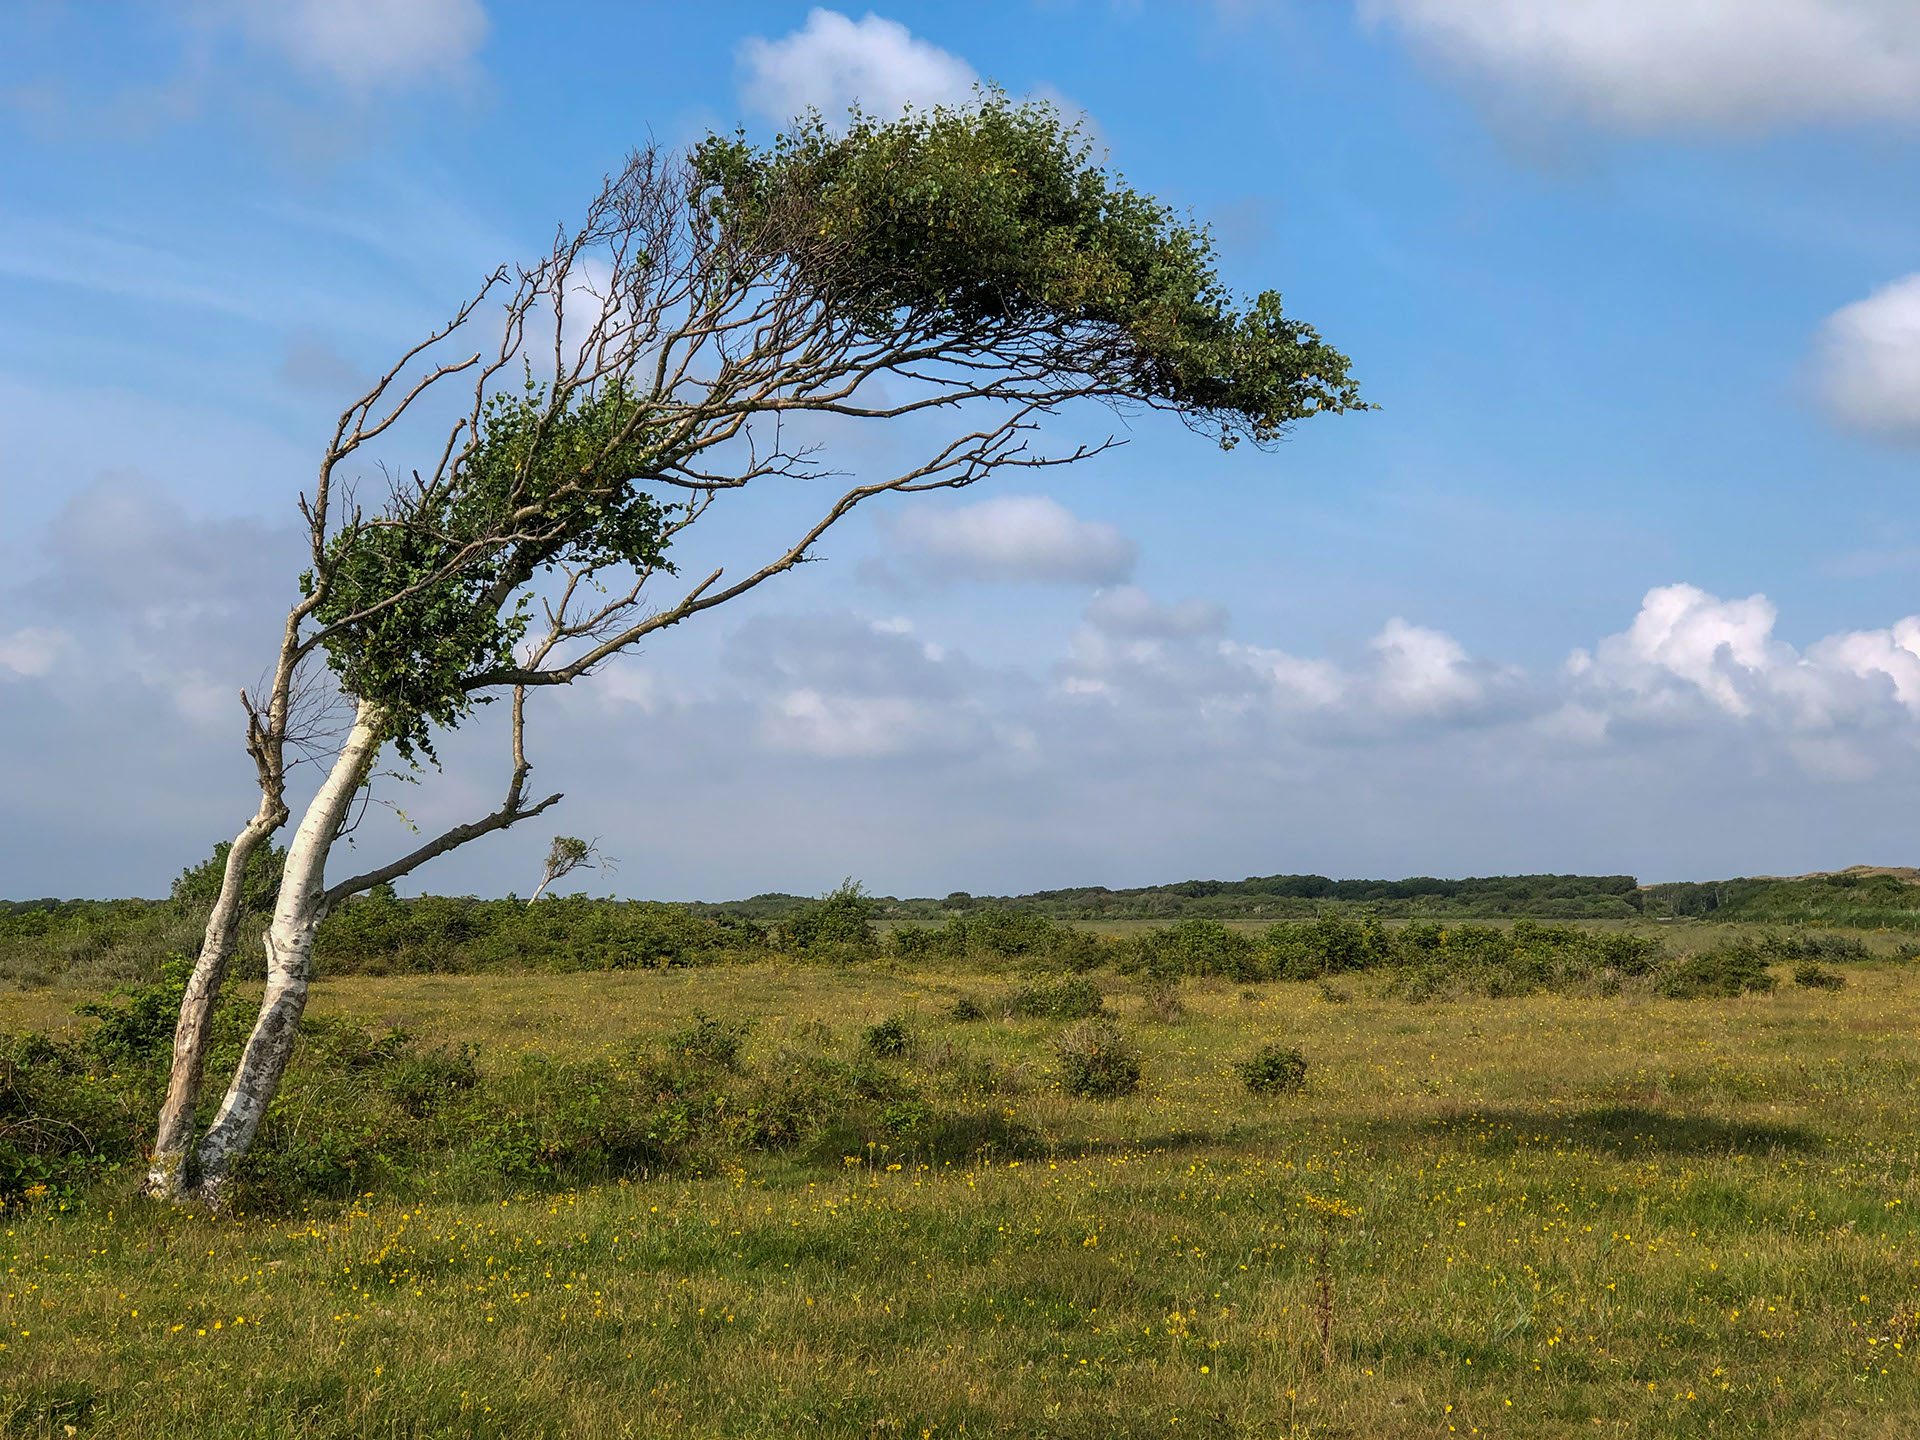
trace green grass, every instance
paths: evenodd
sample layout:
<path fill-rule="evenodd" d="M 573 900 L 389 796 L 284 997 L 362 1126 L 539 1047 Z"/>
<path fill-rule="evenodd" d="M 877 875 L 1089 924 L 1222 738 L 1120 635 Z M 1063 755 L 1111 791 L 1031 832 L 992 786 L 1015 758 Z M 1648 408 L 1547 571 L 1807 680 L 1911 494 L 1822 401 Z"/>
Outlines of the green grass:
<path fill-rule="evenodd" d="M 1115 1101 L 1072 1100 L 1052 1085 L 1054 1019 L 947 1020 L 955 994 L 1000 995 L 981 975 L 759 965 L 668 972 L 359 978 L 320 985 L 314 1012 L 407 1026 L 432 1044 L 478 1043 L 483 1072 L 502 1073 L 527 1054 L 590 1062 L 706 1015 L 758 1017 L 743 1064 L 803 1042 L 851 1058 L 867 1025 L 908 1016 L 916 1047 L 899 1069 L 934 1094 L 956 1074 L 995 1076 L 987 1105 L 1030 1126 L 1040 1142 L 1024 1155 L 928 1162 L 910 1147 L 747 1154 L 709 1170 L 571 1189 L 479 1192 L 421 1184 L 278 1214 L 205 1218 L 153 1206 L 111 1189 L 7 1212 L 0 1339 L 0 1434 L 56 1436 L 741 1436 L 1899 1436 L 1914 1433 L 1920 1258 L 1908 1212 L 1919 1203 L 1920 979 L 1896 965 L 1848 966 L 1848 987 L 1701 1001 L 1554 996 L 1419 1005 L 1379 998 L 1356 976 L 1352 1003 L 1326 1004 L 1312 984 L 1186 983 L 1184 1019 L 1153 1020 L 1139 986 L 1100 978 L 1145 1067 L 1140 1092 Z M 1300 1046 L 1311 1064 L 1304 1093 L 1251 1096 L 1231 1067 L 1267 1042 Z M 0 1027 L 50 1019 L 43 997 L 0 994 Z"/>

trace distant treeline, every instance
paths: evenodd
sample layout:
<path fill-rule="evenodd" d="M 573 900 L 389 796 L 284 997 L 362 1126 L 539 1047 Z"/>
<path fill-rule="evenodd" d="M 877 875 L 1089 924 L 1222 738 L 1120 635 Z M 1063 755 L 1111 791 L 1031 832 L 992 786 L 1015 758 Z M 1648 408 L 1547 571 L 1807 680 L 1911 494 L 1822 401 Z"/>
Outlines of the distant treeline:
<path fill-rule="evenodd" d="M 1713 882 L 1657 884 L 1642 890 L 1644 908 L 1647 915 L 1713 919 L 1717 921 L 1771 924 L 1807 924 L 1871 929 L 1920 930 L 1920 886 L 1890 874 L 1840 872 L 1797 879 L 1747 878 Z"/>
<path fill-rule="evenodd" d="M 1059 920 L 1271 919 L 1309 917 L 1334 908 L 1390 918 L 1517 917 L 1572 919 L 1633 918 L 1641 913 L 1639 884 L 1633 876 L 1529 875 L 1457 879 L 1339 880 L 1311 874 L 1252 877 L 1239 881 L 1195 880 L 1159 886 L 1117 890 L 1099 886 L 1049 890 L 1014 896 L 977 896 L 957 891 L 942 899 L 877 897 L 879 912 L 885 919 L 923 923 L 985 910 L 1009 910 Z M 806 897 L 774 893 L 695 909 L 767 923 L 797 912 L 808 903 Z"/>

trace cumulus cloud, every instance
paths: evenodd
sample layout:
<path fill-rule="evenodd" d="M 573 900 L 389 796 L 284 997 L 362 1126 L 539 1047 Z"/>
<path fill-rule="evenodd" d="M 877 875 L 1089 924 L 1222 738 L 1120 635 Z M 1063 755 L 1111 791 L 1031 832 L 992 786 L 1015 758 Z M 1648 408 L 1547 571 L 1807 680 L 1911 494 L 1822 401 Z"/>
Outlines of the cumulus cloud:
<path fill-rule="evenodd" d="M 1688 584 L 1651 589 L 1629 629 L 1570 655 L 1567 672 L 1572 688 L 1569 705 L 1585 714 L 1587 734 L 1597 738 L 1620 726 L 1709 727 L 1716 721 L 1730 720 L 1804 738 L 1891 730 L 1905 746 L 1920 740 L 1920 617 L 1905 617 L 1886 629 L 1843 632 L 1819 640 L 1803 652 L 1776 637 L 1777 609 L 1762 595 L 1727 601 Z"/>
<path fill-rule="evenodd" d="M 1206 736 L 1234 745 L 1255 745 L 1278 739 L 1370 743 L 1438 725 L 1486 724 L 1508 716 L 1519 698 L 1520 678 L 1516 671 L 1476 659 L 1452 636 L 1395 617 L 1372 639 L 1367 660 L 1354 666 L 1222 637 L 1225 612 L 1193 601 L 1166 607 L 1130 587 L 1097 596 L 1070 642 L 1070 654 L 1058 676 L 1062 696 L 1097 698 L 1134 719 L 1159 715 L 1190 744 Z"/>
<path fill-rule="evenodd" d="M 1443 632 L 1417 626 L 1395 616 L 1369 644 L 1378 659 L 1372 687 L 1382 709 L 1412 715 L 1439 717 L 1468 713 L 1479 707 L 1488 696 L 1488 666 L 1474 662 L 1460 642 Z"/>
<path fill-rule="evenodd" d="M 904 109 L 961 104 L 971 98 L 978 76 L 966 61 L 914 35 L 903 24 L 869 13 L 857 22 L 833 10 L 814 8 L 803 27 L 777 40 L 751 36 L 738 46 L 741 100 L 752 110 L 779 125 L 812 107 L 832 119 L 856 103 L 869 112 L 890 116 Z"/>
<path fill-rule="evenodd" d="M 1578 112 L 1601 124 L 1638 133 L 1670 128 L 1729 131 L 1813 121 L 1911 120 L 1920 116 L 1920 9 L 1908 0 L 1357 0 L 1364 22 L 1394 29 L 1451 68 Z"/>
<path fill-rule="evenodd" d="M 886 527 L 908 562 L 935 577 L 995 581 L 1027 581 L 1099 585 L 1117 584 L 1130 576 L 1137 560 L 1137 547 L 1112 524 L 1081 519 L 1055 500 L 1039 496 L 1002 496 L 968 505 L 940 508 L 924 507 L 899 514 Z"/>
<path fill-rule="evenodd" d="M 487 15 L 479 0 L 274 0 L 270 3 L 244 3 L 229 10 L 253 40 L 278 50 L 297 66 L 330 79 L 350 89 L 364 91 L 402 88 L 422 81 L 455 77 L 470 65 L 490 30 Z"/>
<path fill-rule="evenodd" d="M 1820 393 L 1832 416 L 1847 426 L 1897 437 L 1920 438 L 1920 272 L 1902 278 L 1835 312 L 1824 324 L 1819 338 L 1817 361 Z"/>

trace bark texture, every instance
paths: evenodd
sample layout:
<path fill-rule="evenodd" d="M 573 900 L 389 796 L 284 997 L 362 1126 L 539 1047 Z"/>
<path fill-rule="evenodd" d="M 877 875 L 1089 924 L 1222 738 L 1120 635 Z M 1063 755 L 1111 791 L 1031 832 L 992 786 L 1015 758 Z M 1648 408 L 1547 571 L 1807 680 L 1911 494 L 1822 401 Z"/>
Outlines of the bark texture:
<path fill-rule="evenodd" d="M 185 1161 L 193 1143 L 194 1120 L 215 1007 L 237 944 L 244 899 L 244 878 L 251 858 L 284 820 L 284 810 L 276 814 L 270 801 L 264 798 L 259 812 L 235 838 L 228 854 L 221 888 L 206 925 L 203 942 L 185 991 L 173 1047 L 169 1087 L 158 1121 L 147 1181 L 148 1193 L 161 1198 L 176 1198 L 183 1188 Z"/>
<path fill-rule="evenodd" d="M 310 986 L 314 937 L 328 905 L 323 869 L 330 849 L 383 741 L 383 718 L 377 706 L 362 701 L 345 742 L 327 778 L 309 806 L 289 846 L 274 916 L 265 938 L 268 969 L 266 989 L 257 1020 L 219 1110 L 197 1149 L 200 1196 L 217 1207 L 235 1162 L 250 1146 L 289 1062 Z"/>

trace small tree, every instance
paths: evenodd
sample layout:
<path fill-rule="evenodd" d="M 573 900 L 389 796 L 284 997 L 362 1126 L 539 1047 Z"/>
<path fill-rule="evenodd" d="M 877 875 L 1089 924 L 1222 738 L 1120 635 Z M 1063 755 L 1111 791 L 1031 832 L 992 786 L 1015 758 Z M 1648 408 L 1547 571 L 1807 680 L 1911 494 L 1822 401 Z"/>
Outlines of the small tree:
<path fill-rule="evenodd" d="M 555 836 L 543 866 L 542 878 L 528 901 L 529 908 L 551 884 L 576 870 L 583 869 L 598 869 L 604 872 L 612 868 L 613 862 L 599 851 L 597 838 L 591 842 L 568 836 Z"/>
<path fill-rule="evenodd" d="M 811 116 L 762 149 L 737 136 L 710 136 L 683 154 L 636 153 L 538 263 L 493 275 L 447 324 L 407 352 L 341 416 L 302 504 L 310 551 L 265 687 L 242 697 L 260 804 L 232 842 L 182 1009 L 148 1183 L 155 1194 L 218 1199 L 279 1085 L 307 995 L 314 931 L 333 905 L 473 840 L 544 812 L 562 797 L 527 795 L 526 700 L 541 687 L 573 683 L 648 636 L 733 600 L 807 560 L 826 531 L 872 497 L 968 487 L 997 473 L 1076 463 L 1114 441 L 1042 448 L 1041 426 L 1077 402 L 1168 411 L 1222 445 L 1275 443 L 1299 418 L 1362 407 L 1343 357 L 1266 293 L 1241 307 L 1216 278 L 1209 237 L 1094 163 L 1087 141 L 1049 109 L 984 93 L 976 105 L 882 121 L 855 113 L 840 131 Z M 502 805 L 381 866 L 328 884 L 325 863 L 381 752 L 432 757 L 432 738 L 495 696 L 507 699 L 509 761 Z M 212 1010 L 232 954 L 252 857 L 288 820 L 287 766 L 302 753 L 322 659 L 350 714 L 288 847 L 266 940 L 269 976 L 258 1019 L 220 1106 L 196 1144 L 196 1114 Z M 916 450 L 886 473 L 838 486 L 787 546 L 659 597 L 675 540 L 727 498 L 781 483 L 826 481 L 832 428 L 880 425 Z M 356 503 L 351 466 L 404 433 L 421 460 L 389 469 L 386 498 L 372 511 Z M 435 403 L 456 385 L 461 398 L 431 444 L 419 442 Z M 481 349 L 449 354 L 456 337 L 479 333 Z"/>

